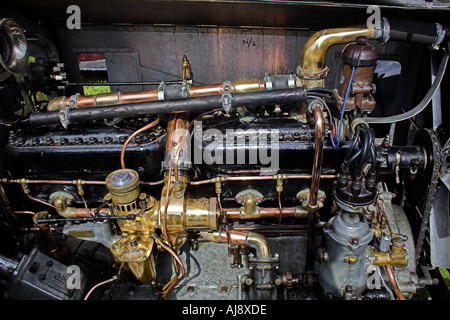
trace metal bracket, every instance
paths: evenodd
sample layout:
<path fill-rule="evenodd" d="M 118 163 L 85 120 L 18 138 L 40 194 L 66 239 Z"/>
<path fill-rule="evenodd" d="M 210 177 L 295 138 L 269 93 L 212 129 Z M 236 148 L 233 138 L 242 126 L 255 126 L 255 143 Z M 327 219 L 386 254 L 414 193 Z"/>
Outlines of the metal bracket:
<path fill-rule="evenodd" d="M 163 81 L 159 84 L 158 89 L 158 100 L 164 100 L 164 90 L 166 85 L 164 81 Z"/>
<path fill-rule="evenodd" d="M 69 110 L 78 108 L 77 104 L 77 100 L 80 95 L 78 92 L 77 94 L 70 96 L 69 100 L 69 104 L 61 109 L 58 114 L 58 115 L 60 122 L 65 129 L 67 129 L 70 123 L 68 115 Z"/>
<path fill-rule="evenodd" d="M 223 91 L 221 101 L 222 99 L 222 106 L 225 112 L 228 114 L 232 106 L 231 100 L 232 102 L 231 89 L 231 81 L 226 81 L 224 82 L 223 83 Z"/>
<path fill-rule="evenodd" d="M 189 85 L 187 81 L 183 81 L 181 85 L 181 89 L 180 87 L 181 93 L 181 98 L 184 99 L 188 98 L 189 96 Z"/>

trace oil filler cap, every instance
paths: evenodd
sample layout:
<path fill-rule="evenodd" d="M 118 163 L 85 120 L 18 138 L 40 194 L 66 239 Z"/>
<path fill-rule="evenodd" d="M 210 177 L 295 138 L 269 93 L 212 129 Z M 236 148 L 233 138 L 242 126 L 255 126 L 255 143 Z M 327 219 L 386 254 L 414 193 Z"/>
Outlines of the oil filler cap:
<path fill-rule="evenodd" d="M 131 184 L 135 181 L 136 177 L 134 173 L 129 170 L 120 170 L 113 172 L 113 173 L 109 180 L 109 184 L 114 187 L 123 187 L 127 186 Z"/>
<path fill-rule="evenodd" d="M 140 191 L 139 184 L 140 186 L 139 176 L 137 172 L 131 169 L 119 169 L 109 174 L 106 179 L 106 185 L 110 193 L 112 201 L 117 204 L 121 204 L 130 203 L 134 201 L 139 197 Z"/>

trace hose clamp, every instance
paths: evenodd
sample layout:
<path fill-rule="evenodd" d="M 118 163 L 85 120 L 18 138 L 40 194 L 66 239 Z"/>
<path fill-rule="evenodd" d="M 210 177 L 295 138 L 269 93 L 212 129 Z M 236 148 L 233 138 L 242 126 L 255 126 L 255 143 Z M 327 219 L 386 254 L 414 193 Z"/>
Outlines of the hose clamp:
<path fill-rule="evenodd" d="M 264 78 L 265 90 L 273 90 L 273 84 L 271 78 L 271 76 L 265 76 Z"/>
<path fill-rule="evenodd" d="M 319 106 L 322 111 L 323 111 L 324 107 L 324 102 L 320 99 L 316 99 L 318 98 L 311 100 L 308 104 L 308 110 L 311 114 L 312 113 L 315 111 L 313 110 L 315 106 Z"/>
<path fill-rule="evenodd" d="M 387 18 L 383 17 L 382 20 L 382 25 L 381 36 L 380 41 L 381 39 L 381 44 L 384 44 L 388 42 L 390 38 L 390 26 L 389 22 Z"/>
<path fill-rule="evenodd" d="M 190 87 L 187 81 L 183 81 L 180 88 L 181 92 L 181 98 L 184 99 L 188 98 L 189 96 L 189 87 Z"/>
<path fill-rule="evenodd" d="M 446 32 L 442 25 L 438 23 L 436 23 L 436 37 L 434 42 L 432 45 L 432 49 L 434 50 L 438 50 L 445 37 L 446 33 Z"/>
<path fill-rule="evenodd" d="M 231 81 L 228 80 L 223 82 L 223 92 L 221 98 L 222 103 L 222 107 L 227 114 L 230 110 L 232 106 L 231 100 L 232 102 L 231 87 Z"/>
<path fill-rule="evenodd" d="M 78 92 L 77 94 L 70 96 L 68 105 L 62 108 L 61 109 L 58 114 L 58 117 L 62 126 L 66 129 L 67 129 L 69 124 L 70 124 L 69 117 L 69 110 L 78 108 L 77 107 L 77 100 L 80 95 Z"/>
<path fill-rule="evenodd" d="M 164 95 L 164 90 L 166 85 L 164 81 L 163 81 L 159 84 L 158 89 L 158 100 L 165 100 Z"/>

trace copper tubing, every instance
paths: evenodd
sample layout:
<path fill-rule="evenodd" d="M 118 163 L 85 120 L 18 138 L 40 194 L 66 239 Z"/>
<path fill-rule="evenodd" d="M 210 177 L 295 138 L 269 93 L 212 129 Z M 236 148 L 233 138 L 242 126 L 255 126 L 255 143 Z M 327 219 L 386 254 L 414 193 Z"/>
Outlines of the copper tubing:
<path fill-rule="evenodd" d="M 3 182 L 10 183 L 16 183 L 35 184 L 78 184 L 79 180 L 38 180 L 18 179 L 5 179 L 5 181 Z M 92 185 L 106 185 L 105 181 L 89 181 L 81 180 L 81 184 Z"/>
<path fill-rule="evenodd" d="M 201 235 L 207 240 L 222 243 L 226 243 L 235 244 L 243 246 L 247 246 L 255 248 L 257 252 L 257 257 L 260 259 L 268 259 L 272 258 L 271 248 L 266 238 L 260 234 L 255 232 L 247 232 L 232 230 L 225 231 L 224 229 L 220 231 L 211 232 L 201 232 Z"/>
<path fill-rule="evenodd" d="M 111 105 L 132 103 L 154 101 L 158 100 L 158 89 L 153 89 L 151 90 L 146 90 L 126 92 L 114 92 L 110 93 L 86 96 L 81 96 L 77 97 L 77 107 L 82 108 Z M 218 95 L 224 93 L 224 88 L 223 83 L 219 84 L 214 84 L 198 86 L 193 86 L 189 87 L 189 97 L 196 97 L 212 95 Z M 252 80 L 234 81 L 231 85 L 231 92 L 244 92 L 260 90 L 259 91 L 265 90 L 264 80 L 254 79 Z M 53 111 L 60 110 L 70 102 L 70 97 L 56 97 L 50 101 L 47 107 L 47 111 Z M 100 104 L 99 101 L 103 101 Z"/>
<path fill-rule="evenodd" d="M 326 66 L 326 54 L 329 48 L 333 45 L 347 43 L 355 40 L 359 36 L 365 36 L 369 39 L 374 38 L 375 34 L 375 30 L 362 26 L 357 26 L 355 27 L 325 29 L 316 33 L 309 38 L 303 47 L 300 56 L 300 64 L 297 70 L 297 74 L 301 79 L 310 80 L 321 80 L 326 77 L 328 69 Z"/>
<path fill-rule="evenodd" d="M 160 118 L 158 117 L 157 119 L 143 127 L 139 129 L 130 135 L 123 145 L 120 156 L 120 161 L 122 169 L 126 169 L 124 161 L 125 151 L 128 145 L 133 138 L 139 134 L 153 127 L 159 123 L 160 122 Z"/>
<path fill-rule="evenodd" d="M 75 208 L 73 215 L 74 218 L 80 218 L 93 217 L 95 212 L 96 208 L 81 209 L 82 208 Z M 109 210 L 105 208 L 99 210 L 99 213 L 109 213 Z"/>
<path fill-rule="evenodd" d="M 310 191 L 309 206 L 313 208 L 317 207 L 317 200 L 321 175 L 323 152 L 324 138 L 325 134 L 324 121 L 321 106 L 317 105 L 313 107 L 313 111 L 315 124 L 315 139 L 314 158 L 312 172 L 312 181 Z"/>
<path fill-rule="evenodd" d="M 233 176 L 229 177 L 224 177 L 225 181 L 261 181 L 274 180 L 273 176 Z M 289 180 L 290 179 L 311 179 L 313 175 L 286 175 L 285 179 Z M 211 178 L 207 180 L 191 181 L 190 182 L 191 185 L 202 185 L 212 183 L 214 183 Z M 320 175 L 320 179 L 332 179 L 337 178 L 337 175 Z"/>
<path fill-rule="evenodd" d="M 61 184 L 59 185 L 67 184 L 78 184 L 80 183 L 84 185 L 106 185 L 106 181 L 97 181 L 75 180 L 38 180 L 18 179 L 6 179 L 5 182 L 8 183 L 16 183 L 37 184 Z M 160 185 L 164 183 L 164 179 L 159 181 L 151 182 L 146 182 L 140 181 L 141 186 L 142 185 L 150 185 L 148 186 Z"/>
<path fill-rule="evenodd" d="M 167 125 L 166 146 L 166 151 L 171 150 L 177 146 L 181 148 L 181 144 L 183 140 L 185 135 L 184 133 L 188 126 L 189 122 L 188 117 L 189 119 L 189 112 L 181 112 L 177 113 L 172 113 L 169 120 Z M 183 147 L 186 148 L 186 146 Z"/>
<path fill-rule="evenodd" d="M 46 205 L 55 209 L 56 209 L 55 206 L 54 206 L 51 204 L 44 201 L 42 201 L 31 196 L 27 193 L 25 194 L 29 197 L 28 198 L 36 202 Z"/>
<path fill-rule="evenodd" d="M 306 267 L 308 271 L 313 271 L 314 267 L 314 251 L 315 247 L 314 240 L 315 233 L 316 215 L 319 208 L 317 198 L 318 200 L 318 195 L 322 165 L 323 151 L 324 137 L 325 133 L 323 116 L 321 107 L 318 105 L 313 106 L 313 110 L 315 125 L 315 141 L 314 156 L 312 172 L 312 179 L 308 206 L 308 210 L 310 213 L 308 224 L 308 243 L 306 259 Z"/>
<path fill-rule="evenodd" d="M 399 299 L 400 300 L 405 300 L 405 299 L 400 290 L 397 283 L 392 270 L 391 266 L 386 266 L 386 269 L 388 277 L 395 293 Z"/>
<path fill-rule="evenodd" d="M 36 213 L 32 211 L 15 211 L 11 212 L 14 214 L 18 214 L 18 213 L 22 214 L 26 214 L 33 215 L 33 217 Z"/>
<path fill-rule="evenodd" d="M 280 208 L 260 208 L 259 217 L 260 218 L 277 218 L 281 215 L 283 218 L 288 217 L 294 217 L 296 212 L 296 208 L 294 207 L 285 207 L 283 208 L 282 208 L 280 213 Z M 241 208 L 225 208 L 224 210 L 226 213 L 227 218 L 233 219 L 237 219 L 241 218 L 240 209 Z"/>
<path fill-rule="evenodd" d="M 164 292 L 162 296 L 163 300 L 166 297 L 173 287 L 183 279 L 185 278 L 186 274 L 186 272 L 184 266 L 182 262 L 176 253 L 169 247 L 161 243 L 162 248 L 169 252 L 178 264 L 180 266 L 182 274 L 181 277 L 177 278 L 175 282 L 174 280 L 170 285 Z"/>
<path fill-rule="evenodd" d="M 86 295 L 83 300 L 88 300 L 89 297 L 95 289 L 101 286 L 117 280 L 120 279 L 116 276 L 112 278 L 105 281 L 99 283 L 92 287 Z"/>

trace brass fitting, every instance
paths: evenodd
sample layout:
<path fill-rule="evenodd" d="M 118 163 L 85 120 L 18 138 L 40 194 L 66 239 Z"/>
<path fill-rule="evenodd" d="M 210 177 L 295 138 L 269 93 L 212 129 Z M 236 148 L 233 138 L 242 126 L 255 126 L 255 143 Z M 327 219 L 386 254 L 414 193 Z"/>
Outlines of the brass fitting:
<path fill-rule="evenodd" d="M 287 177 L 287 176 L 283 174 L 278 174 L 273 176 L 273 179 L 276 180 L 277 185 L 276 188 L 277 192 L 282 192 L 283 190 L 283 180 L 288 178 Z"/>
<path fill-rule="evenodd" d="M 297 74 L 299 78 L 299 86 L 304 85 L 309 88 L 318 87 L 325 87 L 325 79 L 328 73 L 328 68 L 325 63 L 326 61 L 326 54 L 329 48 L 333 45 L 347 43 L 353 41 L 359 36 L 365 36 L 369 39 L 373 38 L 376 30 L 361 26 L 354 27 L 327 29 L 317 32 L 307 40 L 301 52 L 300 63 L 297 69 Z"/>
<path fill-rule="evenodd" d="M 51 195 L 50 194 L 49 202 L 54 204 L 55 208 L 59 215 L 67 218 L 71 218 L 74 217 L 75 208 L 73 207 L 69 207 L 69 206 L 74 200 L 74 199 L 70 194 L 63 192 L 56 192 Z"/>
<path fill-rule="evenodd" d="M 396 266 L 401 267 L 406 266 L 408 262 L 407 253 L 405 249 L 401 249 L 401 251 L 397 250 L 395 251 L 392 249 L 387 252 L 383 252 L 376 250 L 376 251 L 369 245 L 371 251 L 372 257 L 372 261 L 373 265 L 380 266 Z"/>
<path fill-rule="evenodd" d="M 258 79 L 249 79 L 247 80 L 238 80 L 234 81 L 234 92 L 238 93 L 259 91 L 264 89 L 263 82 L 261 85 L 261 81 Z"/>

